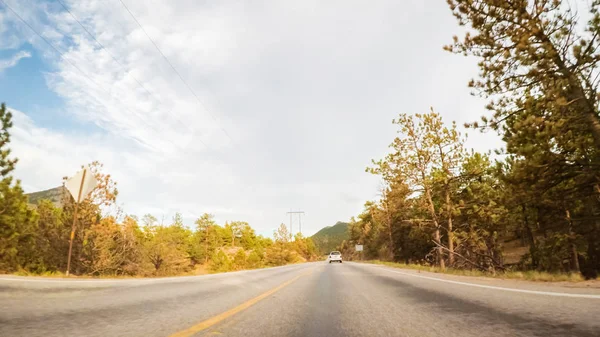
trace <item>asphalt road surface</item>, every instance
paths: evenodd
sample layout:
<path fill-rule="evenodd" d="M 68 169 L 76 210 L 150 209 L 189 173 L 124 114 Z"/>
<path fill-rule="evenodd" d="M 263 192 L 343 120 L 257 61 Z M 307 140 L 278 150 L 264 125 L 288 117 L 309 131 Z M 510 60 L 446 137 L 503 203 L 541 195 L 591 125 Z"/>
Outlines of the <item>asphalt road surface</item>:
<path fill-rule="evenodd" d="M 0 336 L 246 336 L 322 336 L 326 337 L 347 336 L 545 336 L 600 336 L 600 289 L 577 288 L 564 286 L 441 275 L 353 263 L 333 264 L 318 262 L 259 270 L 191 277 L 119 280 L 54 280 L 0 276 Z"/>

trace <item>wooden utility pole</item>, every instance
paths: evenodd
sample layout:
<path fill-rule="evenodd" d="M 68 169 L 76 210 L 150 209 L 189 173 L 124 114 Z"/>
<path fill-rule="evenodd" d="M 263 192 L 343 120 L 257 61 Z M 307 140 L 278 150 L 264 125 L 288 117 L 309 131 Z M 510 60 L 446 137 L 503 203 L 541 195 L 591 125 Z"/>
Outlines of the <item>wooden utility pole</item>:
<path fill-rule="evenodd" d="M 87 170 L 84 169 L 83 172 L 82 178 L 80 184 L 77 200 L 75 200 L 75 206 L 72 226 L 72 230 L 70 235 L 70 239 L 68 255 L 68 259 L 67 266 L 66 275 L 68 278 L 70 271 L 71 258 L 72 252 L 72 248 L 74 239 L 78 210 L 80 201 Z"/>
<path fill-rule="evenodd" d="M 82 196 L 84 198 L 95 189 L 98 183 L 92 171 L 90 175 L 87 175 L 88 168 L 81 167 L 84 169 L 71 178 L 65 181 L 64 186 L 73 198 L 75 202 L 73 217 L 72 229 L 70 235 L 69 248 L 67 262 L 66 276 L 69 276 L 72 252 L 72 248 L 74 239 L 78 214 L 79 205 L 82 200 Z M 79 178 L 79 174 L 81 174 L 81 179 Z"/>

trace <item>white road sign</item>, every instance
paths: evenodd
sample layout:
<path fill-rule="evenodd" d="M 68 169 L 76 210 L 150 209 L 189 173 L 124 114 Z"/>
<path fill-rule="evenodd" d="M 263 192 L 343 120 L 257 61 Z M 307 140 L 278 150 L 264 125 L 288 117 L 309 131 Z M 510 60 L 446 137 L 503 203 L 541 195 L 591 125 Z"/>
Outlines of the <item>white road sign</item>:
<path fill-rule="evenodd" d="M 363 245 L 355 245 L 355 251 L 359 252 L 362 251 L 363 251 Z"/>
<path fill-rule="evenodd" d="M 77 203 L 85 198 L 97 185 L 97 181 L 93 173 L 89 169 L 85 169 L 80 171 L 74 176 L 66 181 L 65 186 Z M 80 189 L 81 187 L 81 200 L 78 200 Z M 85 172 L 85 178 L 84 175 L 84 170 Z"/>

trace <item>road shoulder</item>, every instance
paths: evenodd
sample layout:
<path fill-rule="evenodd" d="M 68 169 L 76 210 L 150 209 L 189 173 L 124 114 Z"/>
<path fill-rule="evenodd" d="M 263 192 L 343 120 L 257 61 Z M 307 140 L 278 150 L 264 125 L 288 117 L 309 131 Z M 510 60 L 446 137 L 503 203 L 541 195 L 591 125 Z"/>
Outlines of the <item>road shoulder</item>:
<path fill-rule="evenodd" d="M 459 283 L 466 283 L 484 286 L 543 292 L 551 292 L 573 294 L 583 294 L 600 295 L 600 281 L 596 280 L 577 282 L 542 282 L 523 280 L 507 279 L 476 276 L 467 276 L 439 273 L 379 265 L 370 263 L 351 262 L 371 268 L 377 268 L 399 273 L 406 276 L 429 278 Z"/>

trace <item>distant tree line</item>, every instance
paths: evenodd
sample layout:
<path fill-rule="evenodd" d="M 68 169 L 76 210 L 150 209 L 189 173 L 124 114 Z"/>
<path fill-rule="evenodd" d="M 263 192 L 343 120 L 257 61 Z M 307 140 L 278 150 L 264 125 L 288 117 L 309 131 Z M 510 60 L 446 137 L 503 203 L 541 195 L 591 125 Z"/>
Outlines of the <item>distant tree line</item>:
<path fill-rule="evenodd" d="M 109 174 L 103 173 L 103 165 L 97 161 L 86 166 L 94 174 L 99 184 L 79 206 L 72 255 L 71 273 L 78 275 L 105 276 L 159 276 L 203 272 L 220 272 L 282 265 L 316 259 L 318 255 L 313 241 L 298 234 L 292 237 L 283 223 L 275 232 L 273 239 L 257 235 L 248 223 L 240 221 L 228 222 L 223 225 L 216 224 L 211 214 L 204 214 L 191 226 L 185 225 L 180 214 L 176 214 L 166 225 L 149 214 L 139 218 L 124 214 L 116 205 L 118 192 L 117 185 Z M 41 200 L 32 208 L 18 181 L 14 181 L 11 174 L 17 162 L 8 148 L 10 137 L 9 130 L 12 126 L 12 115 L 2 103 L 0 112 L 0 272 L 18 272 L 38 274 L 62 273 L 66 270 L 69 241 L 74 213 L 74 200 L 66 193 L 60 206 L 48 200 Z"/>
<path fill-rule="evenodd" d="M 506 144 L 495 160 L 488 155 L 464 149 L 464 139 L 453 124 L 447 126 L 435 111 L 422 114 L 402 114 L 392 122 L 398 126 L 398 136 L 392 141 L 390 154 L 366 170 L 382 177 L 384 184 L 380 200 L 367 203 L 364 212 L 350 223 L 350 239 L 339 247 L 351 255 L 354 243 L 364 243 L 366 257 L 417 263 L 430 263 L 441 267 L 468 268 L 496 271 L 505 269 L 505 244 L 516 238 L 526 245 L 529 251 L 514 268 L 581 273 L 588 278 L 596 277 L 600 268 L 600 118 L 598 102 L 600 48 L 600 1 L 589 3 L 589 21 L 582 22 L 567 1 L 543 0 L 536 1 L 448 0 L 449 6 L 461 26 L 468 26 L 464 39 L 456 38 L 446 49 L 451 52 L 479 57 L 480 76 L 469 83 L 475 94 L 489 99 L 488 114 L 482 121 L 466 125 L 471 128 L 497 131 Z"/>

